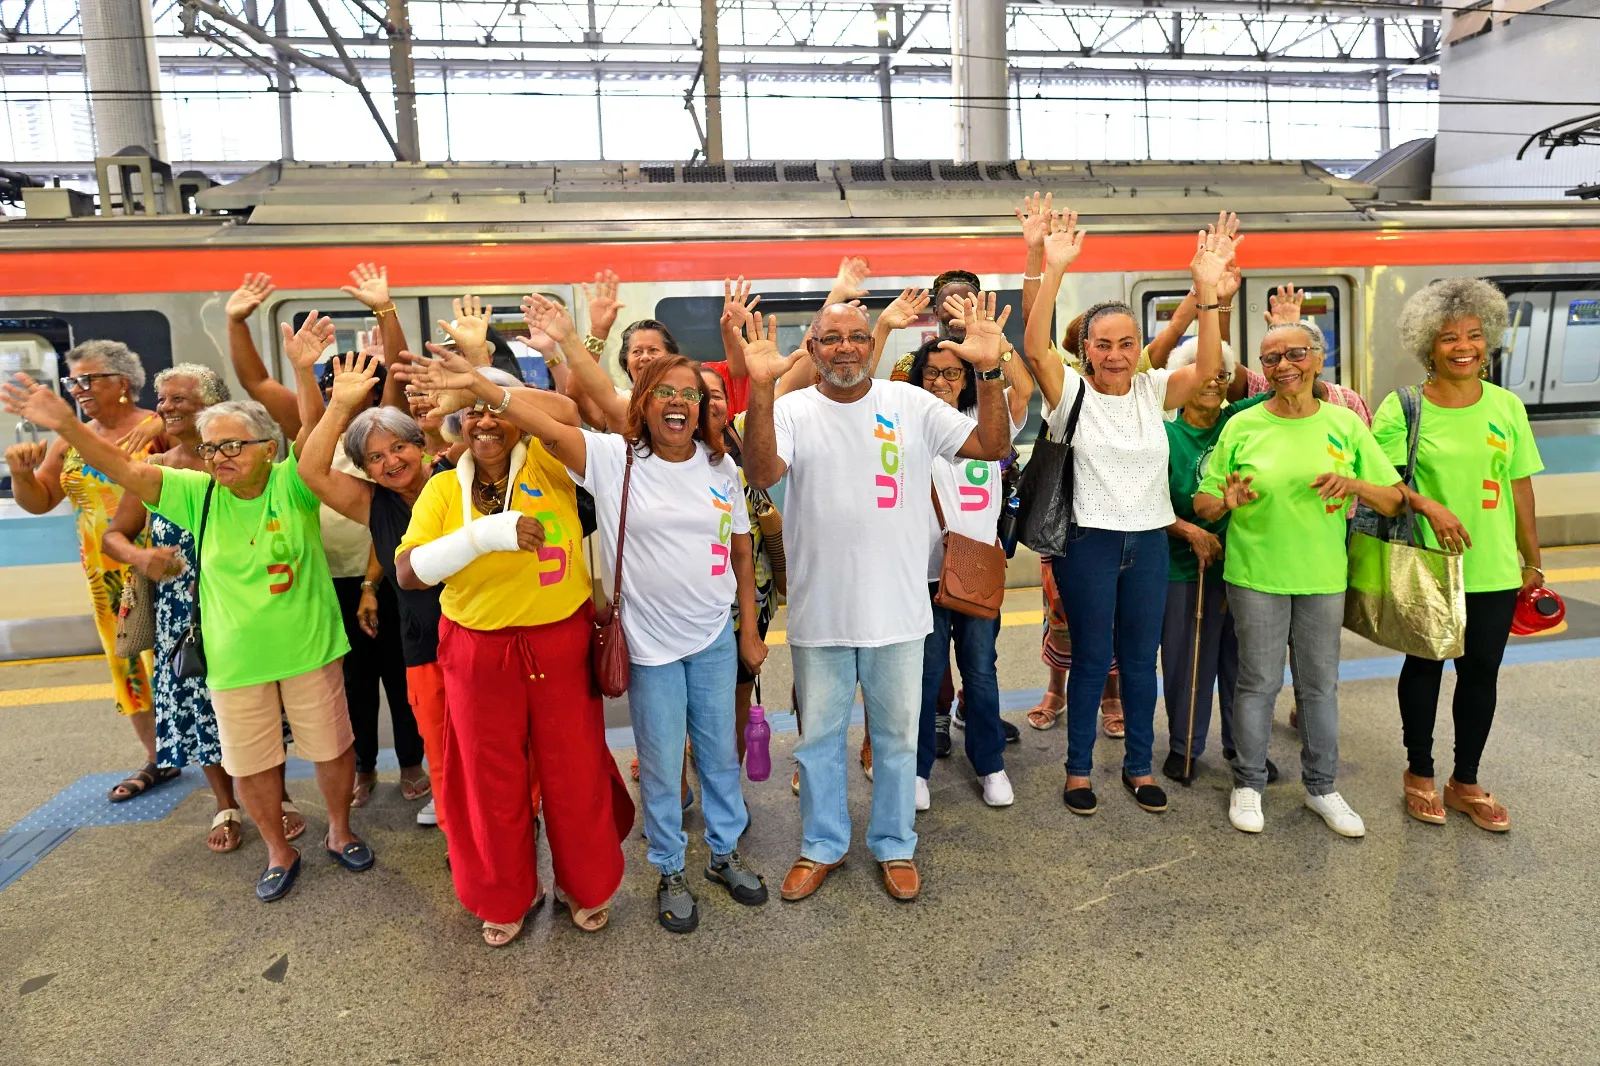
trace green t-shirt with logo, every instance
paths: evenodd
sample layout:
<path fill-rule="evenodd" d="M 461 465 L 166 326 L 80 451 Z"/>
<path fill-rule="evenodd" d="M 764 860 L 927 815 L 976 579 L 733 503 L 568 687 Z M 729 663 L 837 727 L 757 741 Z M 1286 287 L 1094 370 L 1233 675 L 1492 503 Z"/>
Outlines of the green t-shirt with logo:
<path fill-rule="evenodd" d="M 1270 413 L 1264 403 L 1229 420 L 1212 451 L 1200 491 L 1221 498 L 1226 477 L 1233 472 L 1253 479 L 1251 487 L 1259 497 L 1231 513 L 1223 576 L 1227 582 L 1264 593 L 1294 595 L 1343 593 L 1347 586 L 1346 499 L 1323 500 L 1311 484 L 1318 475 L 1331 472 L 1380 485 L 1393 485 L 1401 479 L 1360 417 L 1347 409 L 1322 401 L 1313 415 L 1290 420 Z"/>
<path fill-rule="evenodd" d="M 1215 424 L 1207 429 L 1185 422 L 1180 411 L 1179 418 L 1165 423 L 1169 444 L 1169 492 L 1175 516 L 1209 531 L 1225 542 L 1229 516 L 1208 523 L 1194 513 L 1193 498 L 1203 478 L 1207 459 L 1223 429 L 1231 418 L 1269 399 L 1273 394 L 1269 391 L 1223 407 Z M 1169 581 L 1196 582 L 1199 578 L 1198 560 L 1188 540 L 1169 535 Z"/>
<path fill-rule="evenodd" d="M 1448 508 L 1464 525 L 1473 545 L 1464 552 L 1463 566 L 1466 592 L 1482 592 L 1515 589 L 1521 585 L 1520 560 L 1516 542 L 1516 517 L 1510 482 L 1540 472 L 1543 466 L 1523 402 L 1507 389 L 1485 382 L 1480 400 L 1467 408 L 1444 408 L 1423 399 L 1414 490 Z M 1373 434 L 1396 467 L 1405 465 L 1408 432 L 1398 394 L 1390 393 L 1379 406 L 1373 421 Z M 1439 547 L 1432 529 L 1422 520 L 1423 540 L 1430 547 Z"/>
<path fill-rule="evenodd" d="M 203 644 L 211 689 L 231 689 L 286 679 L 326 665 L 350 651 L 322 543 L 318 499 L 300 478 L 295 458 L 273 464 L 265 491 L 255 499 L 242 500 L 220 485 L 213 491 L 201 551 L 200 603 Z M 164 469 L 160 499 L 152 509 L 197 536 L 209 476 L 199 471 Z"/>

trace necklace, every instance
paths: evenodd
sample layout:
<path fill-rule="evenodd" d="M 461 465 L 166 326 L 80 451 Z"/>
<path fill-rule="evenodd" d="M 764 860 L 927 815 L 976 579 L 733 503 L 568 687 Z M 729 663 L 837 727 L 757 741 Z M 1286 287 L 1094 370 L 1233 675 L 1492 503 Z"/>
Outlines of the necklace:
<path fill-rule="evenodd" d="M 472 494 L 474 507 L 481 514 L 486 516 L 499 513 L 503 509 L 506 489 L 509 478 L 509 470 L 506 476 L 487 484 L 475 478 L 472 485 Z"/>

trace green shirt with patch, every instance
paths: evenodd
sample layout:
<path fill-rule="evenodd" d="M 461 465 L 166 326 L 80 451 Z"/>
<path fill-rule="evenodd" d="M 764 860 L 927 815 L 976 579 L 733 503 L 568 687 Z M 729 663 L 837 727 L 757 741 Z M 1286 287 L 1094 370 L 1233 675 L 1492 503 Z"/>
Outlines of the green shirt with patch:
<path fill-rule="evenodd" d="M 1259 498 L 1231 512 L 1224 575 L 1226 582 L 1264 593 L 1283 595 L 1318 595 L 1344 592 L 1347 584 L 1346 499 L 1323 500 L 1312 486 L 1313 479 L 1330 472 L 1380 485 L 1394 485 L 1400 478 L 1365 424 L 1353 411 L 1322 401 L 1314 414 L 1292 420 L 1272 414 L 1264 403 L 1229 420 L 1213 449 L 1200 491 L 1220 498 L 1229 473 L 1252 478 L 1251 487 Z"/>
<path fill-rule="evenodd" d="M 1523 402 L 1509 391 L 1485 381 L 1479 401 L 1465 408 L 1442 408 L 1423 398 L 1414 485 L 1416 492 L 1443 505 L 1462 522 L 1473 545 L 1464 552 L 1463 566 L 1466 592 L 1486 592 L 1518 588 L 1521 584 L 1520 559 L 1516 542 L 1516 515 L 1510 482 L 1539 473 L 1543 466 Z M 1393 464 L 1403 467 L 1407 449 L 1407 430 L 1399 395 L 1391 392 L 1380 405 L 1373 420 L 1373 434 Z M 1438 548 L 1437 539 L 1426 521 L 1419 522 L 1425 544 Z"/>

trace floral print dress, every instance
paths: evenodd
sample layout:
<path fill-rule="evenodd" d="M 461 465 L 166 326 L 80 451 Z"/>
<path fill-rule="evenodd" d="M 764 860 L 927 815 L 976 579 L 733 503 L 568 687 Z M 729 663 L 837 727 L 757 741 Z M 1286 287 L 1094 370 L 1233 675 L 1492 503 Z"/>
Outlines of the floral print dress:
<path fill-rule="evenodd" d="M 151 547 L 177 547 L 186 567 L 181 575 L 156 584 L 155 606 L 156 628 L 155 643 L 154 702 L 159 767 L 180 768 L 189 764 L 204 766 L 221 764 L 221 754 L 216 721 L 205 678 L 179 677 L 171 664 L 174 651 L 190 623 L 194 595 L 195 545 L 192 534 L 152 511 L 148 525 Z"/>

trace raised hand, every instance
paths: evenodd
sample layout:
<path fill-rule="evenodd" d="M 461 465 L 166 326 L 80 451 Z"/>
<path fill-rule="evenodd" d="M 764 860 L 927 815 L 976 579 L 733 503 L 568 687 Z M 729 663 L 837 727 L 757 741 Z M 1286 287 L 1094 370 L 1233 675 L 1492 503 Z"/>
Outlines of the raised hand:
<path fill-rule="evenodd" d="M 329 318 L 320 316 L 316 310 L 311 310 L 298 331 L 293 331 L 288 323 L 281 324 L 285 355 L 296 369 L 308 369 L 314 366 L 327 348 L 335 339 L 334 322 Z"/>
<path fill-rule="evenodd" d="M 966 334 L 960 342 L 948 338 L 939 344 L 940 349 L 950 351 L 979 370 L 991 369 L 998 364 L 1003 342 L 1003 334 L 994 314 L 994 294 L 966 295 L 962 300 L 962 321 Z"/>
<path fill-rule="evenodd" d="M 776 343 L 778 325 L 776 315 L 767 316 L 766 320 L 759 314 L 754 314 L 746 324 L 741 339 L 748 374 L 754 383 L 764 385 L 773 385 L 793 362 L 781 356 Z"/>
<path fill-rule="evenodd" d="M 242 323 L 275 289 L 270 276 L 265 273 L 247 273 L 239 287 L 229 297 L 225 305 L 225 312 L 229 320 Z"/>
<path fill-rule="evenodd" d="M 867 260 L 861 257 L 846 256 L 842 259 L 834 285 L 830 293 L 831 297 L 830 303 L 855 301 L 869 295 L 870 291 L 865 286 L 865 282 L 871 273 Z"/>
<path fill-rule="evenodd" d="M 353 284 L 340 287 L 340 291 L 352 297 L 370 309 L 374 310 L 390 302 L 389 287 L 386 266 L 380 267 L 373 263 L 359 263 L 349 274 Z"/>
<path fill-rule="evenodd" d="M 1042 250 L 1051 231 L 1053 193 L 1040 194 L 1036 191 L 1031 198 L 1025 197 L 1022 205 L 1013 211 L 1021 224 L 1026 247 L 1031 250 Z"/>
<path fill-rule="evenodd" d="M 1291 285 L 1279 285 L 1276 292 L 1269 293 L 1267 311 L 1263 312 L 1265 322 L 1268 326 L 1297 323 L 1301 318 L 1301 307 L 1305 297 L 1304 290 L 1297 290 Z"/>
<path fill-rule="evenodd" d="M 928 307 L 931 302 L 930 290 L 913 287 L 906 287 L 899 296 L 879 314 L 878 325 L 897 330 L 910 327 Z"/>
<path fill-rule="evenodd" d="M 1254 476 L 1240 476 L 1237 472 L 1228 474 L 1224 487 L 1223 503 L 1231 512 L 1259 498 L 1259 494 L 1250 487 Z"/>
<path fill-rule="evenodd" d="M 1210 227 L 1197 233 L 1197 248 L 1190 265 L 1190 270 L 1197 289 L 1206 288 L 1219 295 L 1220 284 L 1229 263 L 1234 257 L 1234 251 L 1238 241 L 1224 231 L 1226 227 Z"/>
<path fill-rule="evenodd" d="M 531 515 L 524 514 L 518 519 L 516 527 L 519 550 L 528 551 L 537 551 L 545 546 L 545 530 L 541 520 Z"/>
<path fill-rule="evenodd" d="M 1226 211 L 1219 211 L 1217 223 L 1208 224 L 1207 228 L 1209 232 L 1218 236 L 1225 236 L 1237 242 L 1240 225 L 1237 214 Z"/>
<path fill-rule="evenodd" d="M 724 278 L 724 306 L 720 321 L 721 328 L 727 332 L 736 333 L 743 329 L 761 299 L 759 295 L 752 299 L 749 294 L 751 285 L 742 275 L 735 280 Z"/>
<path fill-rule="evenodd" d="M 524 319 L 530 330 L 537 330 L 547 335 L 558 344 L 573 333 L 573 323 L 565 308 L 540 294 L 535 293 L 523 298 L 521 303 Z"/>
<path fill-rule="evenodd" d="M 57 431 L 69 423 L 78 421 L 73 408 L 52 389 L 35 381 L 27 375 L 18 373 L 12 383 L 0 384 L 0 405 L 9 413 L 22 418 L 42 428 Z M 9 462 L 14 449 L 8 449 L 7 456 Z"/>
<path fill-rule="evenodd" d="M 471 389 L 477 376 L 475 369 L 468 359 L 458 351 L 452 351 L 429 342 L 426 349 L 436 358 L 419 362 L 413 378 L 424 389 L 436 393 Z"/>
<path fill-rule="evenodd" d="M 608 269 L 601 273 L 596 273 L 593 285 L 583 284 L 588 312 L 590 332 L 596 336 L 603 337 L 608 335 L 618 316 L 619 312 L 625 305 L 617 301 L 619 278 L 614 271 Z"/>
<path fill-rule="evenodd" d="M 353 353 L 346 357 L 334 357 L 333 364 L 334 377 L 331 388 L 330 405 L 346 411 L 354 411 L 363 407 L 373 387 L 379 383 L 376 377 L 378 361 L 368 353 Z"/>
<path fill-rule="evenodd" d="M 441 330 L 454 341 L 467 359 L 475 361 L 487 361 L 490 351 L 487 335 L 494 308 L 485 304 L 476 296 L 471 294 L 452 300 L 453 323 L 441 320 L 437 323 Z"/>
<path fill-rule="evenodd" d="M 1217 284 L 1217 293 L 1218 301 L 1226 306 L 1231 302 L 1242 286 L 1242 273 L 1235 258 L 1226 265 L 1223 275 Z"/>
<path fill-rule="evenodd" d="M 1048 222 L 1049 232 L 1044 238 L 1045 265 L 1050 269 L 1065 271 L 1079 255 L 1082 249 L 1085 233 L 1077 228 L 1078 215 L 1075 210 L 1051 214 Z"/>

